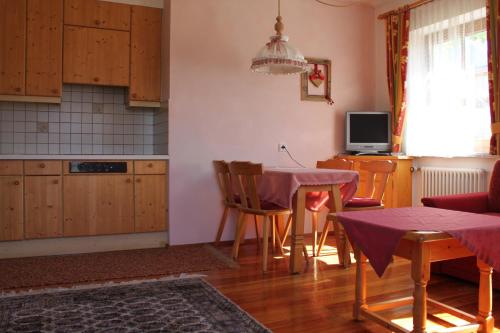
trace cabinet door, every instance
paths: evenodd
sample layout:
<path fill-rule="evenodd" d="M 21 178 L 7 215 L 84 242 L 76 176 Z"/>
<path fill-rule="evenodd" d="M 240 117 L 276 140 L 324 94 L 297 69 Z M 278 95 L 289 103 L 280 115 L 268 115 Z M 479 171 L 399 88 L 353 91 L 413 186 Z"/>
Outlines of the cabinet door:
<path fill-rule="evenodd" d="M 64 184 L 63 188 L 64 202 L 64 236 L 106 235 L 107 234 L 130 233 L 134 231 L 134 201 L 132 177 L 124 175 L 78 175 L 76 176 L 64 176 Z"/>
<path fill-rule="evenodd" d="M 130 29 L 130 6 L 125 4 L 114 3 L 106 1 L 86 0 L 65 0 L 64 13 L 64 24 L 99 28 L 129 31 Z"/>
<path fill-rule="evenodd" d="M 26 95 L 33 96 L 61 96 L 62 86 L 62 31 L 63 9 L 62 0 L 28 0 L 27 5 L 27 33 L 26 84 Z"/>
<path fill-rule="evenodd" d="M 25 95 L 25 82 L 26 26 L 26 0 L 0 0 L 0 94 L 11 95 Z"/>
<path fill-rule="evenodd" d="M 22 176 L 0 176 L 0 241 L 13 240 L 21 240 L 23 237 L 23 189 Z"/>
<path fill-rule="evenodd" d="M 149 232 L 166 230 L 166 213 L 167 209 L 166 200 L 166 187 L 167 187 L 165 175 L 143 175 L 135 177 L 135 232 Z"/>
<path fill-rule="evenodd" d="M 60 176 L 25 176 L 25 227 L 24 231 L 26 239 L 57 237 L 62 236 L 63 228 L 62 217 L 62 184 Z"/>
<path fill-rule="evenodd" d="M 64 52 L 63 79 L 64 83 L 91 84 L 97 85 L 128 86 L 129 84 L 130 35 L 128 32 L 112 30 L 99 29 L 69 26 L 64 26 Z"/>
<path fill-rule="evenodd" d="M 138 6 L 132 6 L 131 43 L 131 54 L 130 73 L 131 77 L 130 84 L 130 93 L 129 97 L 130 101 L 141 101 L 160 102 L 161 60 L 161 29 L 162 13 L 161 9 Z"/>

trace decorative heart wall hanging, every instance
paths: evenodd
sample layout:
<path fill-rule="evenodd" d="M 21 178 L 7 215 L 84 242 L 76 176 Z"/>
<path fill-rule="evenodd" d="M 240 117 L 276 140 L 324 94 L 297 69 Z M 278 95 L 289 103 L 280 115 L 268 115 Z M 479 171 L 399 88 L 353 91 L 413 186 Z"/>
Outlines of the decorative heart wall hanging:
<path fill-rule="evenodd" d="M 310 75 L 309 74 L 309 79 L 314 86 L 318 88 L 322 85 L 325 79 L 325 75 L 321 72 L 323 71 L 318 68 L 318 64 L 314 64 L 314 68 Z"/>

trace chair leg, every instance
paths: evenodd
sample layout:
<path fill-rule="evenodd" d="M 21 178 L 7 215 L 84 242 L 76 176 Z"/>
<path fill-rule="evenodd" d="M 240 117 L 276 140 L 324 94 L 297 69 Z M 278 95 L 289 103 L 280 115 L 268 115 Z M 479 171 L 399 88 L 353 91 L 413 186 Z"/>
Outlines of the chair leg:
<path fill-rule="evenodd" d="M 278 243 L 278 248 L 280 252 L 281 256 L 284 256 L 283 243 L 281 239 L 281 237 L 278 228 L 278 219 L 276 216 L 275 222 L 277 231 L 276 234 L 277 239 Z"/>
<path fill-rule="evenodd" d="M 226 223 L 229 210 L 229 207 L 225 206 L 224 209 L 219 225 L 217 233 L 215 240 L 215 245 L 219 245 L 220 240 Z"/>
<path fill-rule="evenodd" d="M 316 212 L 312 212 L 312 250 L 313 256 L 317 256 L 316 248 L 317 244 L 317 237 L 318 233 L 317 231 L 318 213 Z"/>
<path fill-rule="evenodd" d="M 335 233 L 337 250 L 339 262 L 344 268 L 348 268 L 350 265 L 350 260 L 349 245 L 343 229 L 340 223 L 334 218 L 333 222 Z"/>
<path fill-rule="evenodd" d="M 291 214 L 290 214 L 286 224 L 282 239 L 282 241 L 283 247 L 287 238 L 291 228 L 292 216 Z"/>
<path fill-rule="evenodd" d="M 237 225 L 234 242 L 232 252 L 232 256 L 235 261 L 238 257 L 239 247 L 241 239 L 241 234 L 245 232 L 244 231 L 246 226 L 245 220 L 246 221 L 244 213 L 240 212 L 238 216 L 238 220 Z"/>
<path fill-rule="evenodd" d="M 254 222 L 256 238 L 257 248 L 260 249 L 260 234 L 258 226 L 258 219 L 257 215 L 254 215 Z"/>
<path fill-rule="evenodd" d="M 269 217 L 269 218 L 271 222 L 271 226 L 272 242 L 272 253 L 274 254 L 276 246 L 276 220 L 275 216 L 274 216 Z"/>
<path fill-rule="evenodd" d="M 325 222 L 322 233 L 320 237 L 316 256 L 320 256 L 321 250 L 324 245 L 326 238 L 328 234 L 329 228 L 329 222 L 331 222 L 327 219 Z"/>
<path fill-rule="evenodd" d="M 306 261 L 308 262 L 309 258 L 307 249 L 305 245 L 305 243 L 302 248 L 303 254 Z"/>
<path fill-rule="evenodd" d="M 263 273 L 267 271 L 268 251 L 268 243 L 269 229 L 268 218 L 267 216 L 263 216 L 263 220 L 262 235 L 263 233 L 262 242 L 262 249 L 263 247 L 262 254 L 262 267 Z"/>

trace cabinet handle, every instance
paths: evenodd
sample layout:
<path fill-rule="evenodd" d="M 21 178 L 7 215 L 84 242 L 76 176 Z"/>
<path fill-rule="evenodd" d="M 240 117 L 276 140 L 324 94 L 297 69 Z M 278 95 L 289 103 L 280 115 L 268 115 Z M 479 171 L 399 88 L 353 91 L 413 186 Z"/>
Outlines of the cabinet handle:
<path fill-rule="evenodd" d="M 57 184 L 60 182 L 57 180 L 53 180 L 52 184 L 53 182 L 53 184 Z"/>
<path fill-rule="evenodd" d="M 153 166 L 153 163 L 149 163 L 147 166 L 150 168 L 154 167 Z"/>
<path fill-rule="evenodd" d="M 94 22 L 96 25 L 100 25 L 101 22 L 99 20 L 95 20 Z"/>
<path fill-rule="evenodd" d="M 20 182 L 17 180 L 12 183 L 17 186 L 18 185 L 20 185 Z"/>
<path fill-rule="evenodd" d="M 135 182 L 140 183 L 141 181 L 141 179 L 139 178 L 135 180 L 137 181 Z"/>
<path fill-rule="evenodd" d="M 126 183 L 131 183 L 131 179 L 126 179 Z"/>
<path fill-rule="evenodd" d="M 100 78 L 99 80 L 99 77 L 94 77 L 93 81 L 94 79 L 94 82 L 99 82 Z"/>
<path fill-rule="evenodd" d="M 39 166 L 40 168 L 44 168 L 47 166 L 43 163 L 40 163 Z"/>
<path fill-rule="evenodd" d="M 16 87 L 14 90 L 17 92 L 20 92 L 21 90 L 21 88 L 20 87 Z"/>

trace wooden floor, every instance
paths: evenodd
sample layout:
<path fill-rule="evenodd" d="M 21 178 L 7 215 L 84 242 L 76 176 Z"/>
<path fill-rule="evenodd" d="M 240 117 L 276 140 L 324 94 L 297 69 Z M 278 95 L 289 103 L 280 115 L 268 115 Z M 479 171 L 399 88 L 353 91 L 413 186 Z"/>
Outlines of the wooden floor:
<path fill-rule="evenodd" d="M 277 255 L 269 258 L 269 272 L 262 274 L 260 267 L 260 252 L 255 243 L 248 242 L 240 248 L 239 268 L 208 273 L 207 280 L 229 298 L 274 332 L 390 332 L 381 326 L 367 321 L 355 322 L 351 318 L 354 290 L 355 267 L 346 270 L 339 267 L 336 259 L 334 246 L 327 247 L 329 254 L 314 259 L 310 258 L 303 274 L 293 275 L 288 274 L 288 257 L 282 258 Z M 368 302 L 412 295 L 413 283 L 409 276 L 410 268 L 408 261 L 396 258 L 384 274 L 383 278 L 379 279 L 370 266 L 367 277 L 368 283 Z M 430 297 L 475 315 L 477 306 L 477 286 L 440 275 L 433 275 L 428 289 Z M 407 308 L 383 315 L 396 316 L 397 323 L 411 330 L 411 308 Z M 498 318 L 495 327 L 500 328 L 500 292 L 494 292 L 494 317 Z M 436 313 L 432 324 L 437 328 L 446 326 L 439 320 L 440 314 Z M 230 255 L 231 244 L 224 244 L 219 247 L 223 253 Z"/>

